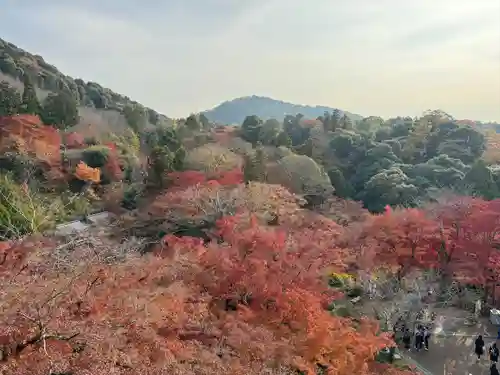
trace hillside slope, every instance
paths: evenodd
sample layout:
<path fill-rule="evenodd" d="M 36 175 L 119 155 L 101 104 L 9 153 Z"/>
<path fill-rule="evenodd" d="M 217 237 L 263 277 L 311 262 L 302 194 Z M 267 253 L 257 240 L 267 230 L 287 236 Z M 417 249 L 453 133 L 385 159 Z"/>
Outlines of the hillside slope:
<path fill-rule="evenodd" d="M 150 125 L 157 125 L 161 123 L 171 123 L 170 119 L 150 108 L 145 107 L 126 96 L 117 93 L 94 82 L 86 82 L 78 78 L 73 78 L 62 73 L 54 66 L 46 62 L 41 56 L 32 54 L 7 41 L 0 38 L 0 81 L 6 81 L 21 92 L 23 88 L 22 78 L 24 73 L 28 74 L 36 86 L 39 99 L 43 100 L 50 92 L 66 92 L 72 95 L 78 101 L 80 108 L 81 124 L 91 123 L 99 126 L 99 120 L 102 116 L 102 124 L 107 124 L 106 118 L 111 115 L 121 118 L 122 126 L 126 126 L 122 113 L 125 106 L 143 106 Z M 88 116 L 91 112 L 92 116 Z"/>
<path fill-rule="evenodd" d="M 203 112 L 210 121 L 226 124 L 241 124 L 247 115 L 256 115 L 265 120 L 271 118 L 282 120 L 286 114 L 294 115 L 301 113 L 307 118 L 314 119 L 322 115 L 326 112 L 332 112 L 335 108 L 320 106 L 301 105 L 277 100 L 268 97 L 256 96 L 247 96 L 224 102 L 212 109 Z M 354 121 L 361 120 L 363 116 L 342 111 L 341 109 L 342 114 L 345 113 Z"/>

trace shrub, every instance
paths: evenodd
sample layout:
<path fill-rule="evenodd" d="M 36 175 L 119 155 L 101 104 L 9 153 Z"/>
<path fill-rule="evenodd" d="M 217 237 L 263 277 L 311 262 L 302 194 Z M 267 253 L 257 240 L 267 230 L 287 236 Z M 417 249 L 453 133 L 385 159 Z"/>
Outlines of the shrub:
<path fill-rule="evenodd" d="M 55 210 L 56 204 L 49 205 L 40 195 L 35 192 L 31 191 L 27 185 L 19 185 L 14 182 L 10 175 L 4 175 L 0 177 L 0 237 L 7 238 L 17 238 L 24 235 L 32 233 L 38 233 L 51 227 L 55 222 Z"/>
<path fill-rule="evenodd" d="M 109 148 L 105 146 L 92 146 L 84 150 L 82 155 L 83 157 L 83 161 L 89 166 L 93 168 L 102 168 L 106 163 L 108 159 L 109 152 Z"/>

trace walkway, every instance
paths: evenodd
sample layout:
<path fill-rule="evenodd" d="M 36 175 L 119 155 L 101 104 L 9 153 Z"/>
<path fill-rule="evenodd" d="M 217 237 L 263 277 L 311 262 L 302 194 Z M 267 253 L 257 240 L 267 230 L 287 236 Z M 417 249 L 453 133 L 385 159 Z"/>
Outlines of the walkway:
<path fill-rule="evenodd" d="M 464 325 L 464 319 L 467 315 L 466 312 L 456 309 L 447 309 L 444 311 L 438 312 L 437 321 L 433 336 L 431 336 L 430 351 L 414 352 L 402 352 L 403 356 L 410 357 L 411 362 L 415 361 L 418 368 L 426 375 L 489 375 L 489 358 L 486 354 L 481 360 L 479 364 L 476 363 L 476 358 L 473 353 L 474 349 L 474 342 L 478 334 L 482 334 L 486 345 L 486 350 L 492 343 L 496 341 L 496 328 L 490 324 L 487 319 L 483 319 L 477 325 L 470 327 Z"/>

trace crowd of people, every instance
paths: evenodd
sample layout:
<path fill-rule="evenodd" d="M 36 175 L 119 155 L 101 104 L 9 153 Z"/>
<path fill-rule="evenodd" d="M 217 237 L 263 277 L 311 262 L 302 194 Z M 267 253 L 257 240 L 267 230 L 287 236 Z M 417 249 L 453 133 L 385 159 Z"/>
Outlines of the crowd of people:
<path fill-rule="evenodd" d="M 414 335 L 414 347 L 417 352 L 423 349 L 427 351 L 429 350 L 429 341 L 431 334 L 430 328 L 420 325 L 419 325 Z M 412 335 L 411 331 L 405 327 L 402 340 L 404 345 L 405 349 L 411 350 Z"/>
<path fill-rule="evenodd" d="M 413 348 L 418 352 L 423 349 L 427 351 L 429 350 L 429 343 L 431 335 L 431 331 L 430 328 L 419 324 L 413 335 L 409 328 L 403 327 L 403 332 L 402 341 L 404 345 L 404 348 L 411 352 L 412 348 L 412 340 L 413 342 Z M 497 365 L 500 354 L 500 351 L 495 341 L 488 349 L 488 351 L 490 362 L 490 375 L 500 375 Z M 481 361 L 481 356 L 485 354 L 485 343 L 482 335 L 479 335 L 475 341 L 474 352 L 477 357 L 477 362 Z M 500 330 L 499 332 L 499 339 L 500 337 Z"/>

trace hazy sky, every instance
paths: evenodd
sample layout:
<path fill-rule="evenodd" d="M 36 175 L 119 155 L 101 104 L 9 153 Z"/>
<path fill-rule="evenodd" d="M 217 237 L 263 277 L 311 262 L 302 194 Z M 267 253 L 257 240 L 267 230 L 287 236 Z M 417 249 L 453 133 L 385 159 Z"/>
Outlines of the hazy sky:
<path fill-rule="evenodd" d="M 213 107 L 223 101 L 252 94 L 268 96 L 294 103 L 328 105 L 364 115 L 419 115 L 423 110 L 440 108 L 460 118 L 500 121 L 500 0 L 168 0 L 43 0 L 2 0 L 0 36 L 31 52 L 39 54 L 66 74 L 97 82 L 170 116 L 178 117 Z"/>

